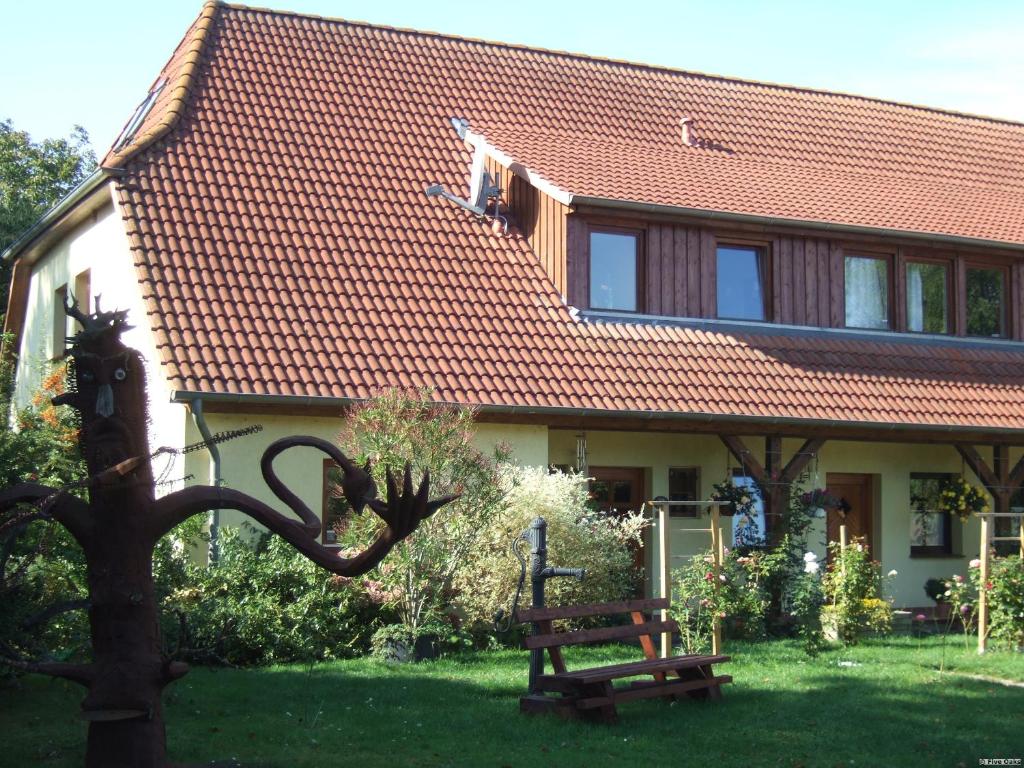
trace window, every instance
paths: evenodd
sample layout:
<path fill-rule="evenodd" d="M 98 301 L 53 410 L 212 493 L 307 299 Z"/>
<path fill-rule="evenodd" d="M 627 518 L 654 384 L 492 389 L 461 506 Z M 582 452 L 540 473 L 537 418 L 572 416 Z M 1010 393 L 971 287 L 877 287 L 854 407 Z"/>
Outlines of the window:
<path fill-rule="evenodd" d="M 65 307 L 67 296 L 67 286 L 63 285 L 55 291 L 53 309 L 52 348 L 51 359 L 61 359 L 66 349 L 66 339 L 68 335 L 68 317 Z"/>
<path fill-rule="evenodd" d="M 952 527 L 949 513 L 939 512 L 939 495 L 943 482 L 953 477 L 949 474 L 933 473 L 912 473 L 910 477 L 910 556 L 943 556 L 952 554 Z"/>
<path fill-rule="evenodd" d="M 339 496 L 341 475 L 340 470 L 332 459 L 324 459 L 323 464 L 322 520 L 323 525 L 322 538 L 324 544 L 332 545 L 337 543 L 337 533 L 339 529 L 344 527 L 349 511 L 349 506 L 346 500 Z"/>
<path fill-rule="evenodd" d="M 669 501 L 697 501 L 699 497 L 699 467 L 669 467 Z M 700 509 L 695 506 L 669 506 L 670 516 L 696 518 Z"/>
<path fill-rule="evenodd" d="M 911 262 L 906 265 L 906 295 L 907 331 L 937 334 L 945 334 L 949 332 L 948 266 L 940 263 L 923 263 Z"/>
<path fill-rule="evenodd" d="M 987 268 L 967 267 L 966 272 L 966 333 L 970 336 L 993 337 L 999 338 L 1006 336 L 1006 271 L 999 268 Z"/>
<path fill-rule="evenodd" d="M 639 235 L 635 233 L 604 231 L 591 231 L 589 243 L 590 247 L 590 308 L 635 312 L 639 309 L 638 285 L 639 249 Z"/>
<path fill-rule="evenodd" d="M 887 329 L 891 328 L 889 304 L 890 289 L 889 260 L 883 257 L 847 256 L 845 260 L 845 325 L 850 328 L 875 329 Z"/>
<path fill-rule="evenodd" d="M 765 266 L 764 249 L 756 247 L 732 245 L 720 245 L 717 249 L 717 314 L 719 318 L 729 319 L 762 321 L 766 319 L 765 304 Z"/>
<path fill-rule="evenodd" d="M 91 279 L 89 270 L 85 270 L 76 276 L 73 297 L 78 306 L 83 312 L 88 313 L 93 309 L 91 290 Z"/>
<path fill-rule="evenodd" d="M 732 516 L 732 534 L 734 546 L 757 546 L 766 544 L 766 526 L 764 510 L 764 502 L 761 492 L 753 478 L 743 474 L 741 470 L 734 470 L 733 481 L 734 485 L 741 488 L 749 488 L 755 499 L 751 515 L 744 515 L 736 514 Z"/>

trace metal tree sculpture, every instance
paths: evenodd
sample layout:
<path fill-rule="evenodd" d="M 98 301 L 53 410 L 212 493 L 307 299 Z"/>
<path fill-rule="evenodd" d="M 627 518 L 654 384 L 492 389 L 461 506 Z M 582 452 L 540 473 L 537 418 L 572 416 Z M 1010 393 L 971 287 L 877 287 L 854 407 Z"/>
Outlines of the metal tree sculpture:
<path fill-rule="evenodd" d="M 92 662 L 87 664 L 45 663 L 21 664 L 25 669 L 75 681 L 88 689 L 81 713 L 89 722 L 86 765 L 92 768 L 156 768 L 167 764 L 161 697 L 164 687 L 187 673 L 188 665 L 163 656 L 152 572 L 153 549 L 160 538 L 191 516 L 217 509 L 238 509 L 287 541 L 309 559 L 332 573 L 354 577 L 371 569 L 424 519 L 455 497 L 428 500 L 429 474 L 415 491 L 408 465 L 401 486 L 388 471 L 386 501 L 378 499 L 376 485 L 366 470 L 355 465 L 334 446 L 313 436 L 281 438 L 268 447 L 261 460 L 262 475 L 277 497 L 299 517 L 295 520 L 244 493 L 222 487 L 192 486 L 156 500 L 151 459 L 146 439 L 147 411 L 144 370 L 140 353 L 123 345 L 119 335 L 128 329 L 125 312 L 101 312 L 97 301 L 96 313 L 85 314 L 72 304 L 65 309 L 83 328 L 69 340 L 73 369 L 71 390 L 53 401 L 76 408 L 81 417 L 80 446 L 88 467 L 88 503 L 62 490 L 25 482 L 0 492 L 0 511 L 24 502 L 37 505 L 37 514 L 62 524 L 82 547 L 87 561 Z M 385 521 L 387 527 L 367 549 L 349 560 L 316 542 L 322 522 L 277 476 L 272 463 L 279 454 L 297 445 L 315 448 L 330 456 L 341 469 L 343 494 L 357 512 L 367 506 Z"/>

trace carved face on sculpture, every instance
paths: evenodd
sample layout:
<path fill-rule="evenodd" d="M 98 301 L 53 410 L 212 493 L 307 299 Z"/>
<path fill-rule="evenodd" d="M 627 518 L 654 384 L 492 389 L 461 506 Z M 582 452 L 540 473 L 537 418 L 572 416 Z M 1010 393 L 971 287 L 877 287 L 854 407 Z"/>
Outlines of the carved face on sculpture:
<path fill-rule="evenodd" d="M 147 421 L 144 371 L 141 356 L 120 342 L 120 334 L 129 328 L 125 321 L 126 312 L 100 312 L 98 305 L 95 313 L 86 316 L 73 305 L 66 308 L 69 315 L 75 318 L 82 327 L 81 331 L 69 340 L 72 344 L 68 354 L 72 359 L 70 388 L 68 392 L 54 399 L 54 403 L 69 405 L 77 410 L 81 418 L 80 446 L 92 475 L 126 459 L 146 453 L 146 433 Z"/>

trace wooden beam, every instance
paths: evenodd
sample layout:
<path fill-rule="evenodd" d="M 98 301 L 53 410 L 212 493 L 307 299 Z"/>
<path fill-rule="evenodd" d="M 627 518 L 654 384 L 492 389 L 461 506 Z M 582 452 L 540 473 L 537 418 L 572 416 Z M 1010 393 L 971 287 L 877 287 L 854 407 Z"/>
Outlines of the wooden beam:
<path fill-rule="evenodd" d="M 1024 455 L 1017 462 L 1013 468 L 1009 473 L 1008 485 L 1011 489 L 1015 490 L 1024 485 Z"/>
<path fill-rule="evenodd" d="M 793 483 L 811 460 L 815 457 L 826 442 L 826 438 L 812 438 L 805 441 L 783 470 L 781 474 L 781 480 L 786 483 Z"/>
<path fill-rule="evenodd" d="M 754 455 L 747 447 L 741 438 L 735 435 L 729 435 L 719 434 L 720 438 L 734 458 L 739 462 L 741 466 L 758 484 L 765 485 L 767 478 L 764 468 Z"/>
<path fill-rule="evenodd" d="M 954 446 L 965 462 L 990 492 L 995 495 L 1000 484 L 996 475 L 972 445 L 958 443 Z"/>

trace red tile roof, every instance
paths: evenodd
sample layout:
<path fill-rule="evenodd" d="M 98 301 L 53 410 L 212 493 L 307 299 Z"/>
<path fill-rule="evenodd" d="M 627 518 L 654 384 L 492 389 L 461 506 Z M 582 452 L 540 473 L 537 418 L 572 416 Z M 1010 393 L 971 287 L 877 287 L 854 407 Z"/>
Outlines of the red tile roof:
<path fill-rule="evenodd" d="M 127 168 L 118 190 L 152 323 L 173 389 L 194 391 L 364 398 L 386 385 L 432 386 L 438 400 L 477 404 L 1024 429 L 1024 354 L 1009 347 L 972 348 L 851 339 L 834 333 L 804 337 L 697 330 L 678 326 L 581 322 L 565 305 L 522 237 L 495 235 L 454 206 L 426 200 L 422 189 L 437 181 L 461 189 L 467 182 L 470 154 L 454 137 L 447 118 L 465 115 L 477 132 L 569 192 L 796 217 L 810 217 L 1024 242 L 1024 125 L 797 89 L 743 82 L 512 46 L 259 10 L 209 5 L 161 75 L 169 83 L 130 145 L 104 162 Z M 731 152 L 680 147 L 678 118 L 695 117 L 695 132 Z"/>

